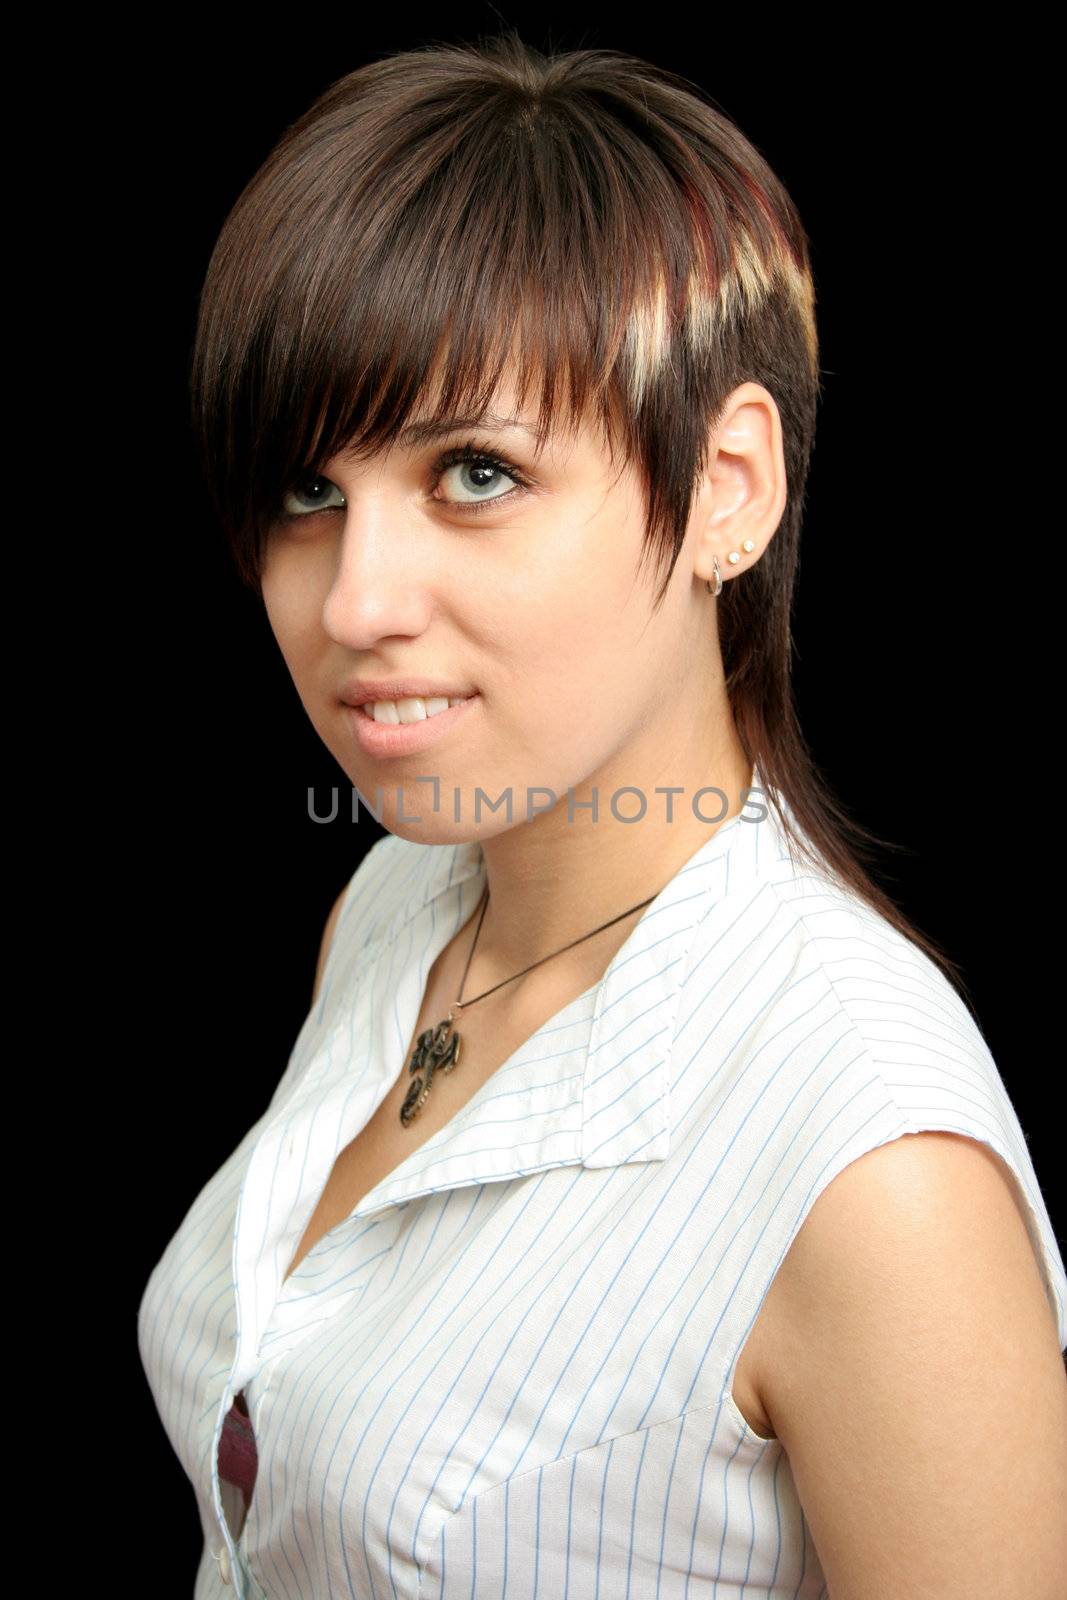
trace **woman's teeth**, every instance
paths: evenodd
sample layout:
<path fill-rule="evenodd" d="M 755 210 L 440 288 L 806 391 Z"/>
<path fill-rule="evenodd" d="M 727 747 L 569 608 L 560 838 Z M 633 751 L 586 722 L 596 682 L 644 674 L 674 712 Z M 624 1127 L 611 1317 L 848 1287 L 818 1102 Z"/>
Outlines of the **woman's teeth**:
<path fill-rule="evenodd" d="M 377 722 L 393 724 L 419 721 L 464 702 L 467 696 L 458 696 L 450 698 L 440 697 L 425 698 L 413 697 L 399 700 L 364 703 L 362 710 Z"/>

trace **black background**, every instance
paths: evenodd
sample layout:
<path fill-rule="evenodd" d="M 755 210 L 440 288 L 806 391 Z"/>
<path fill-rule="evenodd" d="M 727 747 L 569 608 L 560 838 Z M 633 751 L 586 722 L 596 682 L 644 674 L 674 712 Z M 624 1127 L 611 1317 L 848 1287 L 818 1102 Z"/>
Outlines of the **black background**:
<path fill-rule="evenodd" d="M 82 320 L 99 339 L 93 389 L 78 426 L 100 438 L 80 499 L 109 533 L 94 549 L 91 664 L 101 694 L 99 744 L 79 768 L 100 805 L 81 848 L 113 939 L 85 952 L 101 963 L 107 1022 L 103 1040 L 115 1111 L 93 1138 L 94 1197 L 115 1227 L 84 1234 L 115 1364 L 105 1403 L 114 1445 L 126 1460 L 123 1527 L 151 1532 L 154 1594 L 190 1595 L 201 1541 L 193 1493 L 161 1429 L 136 1348 L 136 1307 L 152 1267 L 195 1196 L 266 1106 L 307 1009 L 321 930 L 332 901 L 380 829 L 309 821 L 306 791 L 348 783 L 309 725 L 257 600 L 239 585 L 193 468 L 185 388 L 198 291 L 217 232 L 236 196 L 285 128 L 329 83 L 367 60 L 438 36 L 460 41 L 501 26 L 494 5 L 405 13 L 404 24 L 304 8 L 269 30 L 258 15 L 222 25 L 182 13 L 160 40 L 125 39 L 121 66 L 105 22 L 86 38 L 80 88 L 87 161 L 80 175 Z M 544 8 L 503 14 L 540 48 L 617 47 L 695 79 L 766 155 L 795 198 L 812 242 L 825 390 L 809 487 L 796 621 L 796 688 L 804 729 L 827 776 L 857 819 L 908 850 L 886 856 L 881 879 L 910 917 L 962 964 L 985 1035 L 1019 1115 L 1054 1222 L 1060 1222 L 1061 1128 L 1050 1113 L 1060 1061 L 1050 1044 L 1039 903 L 1052 872 L 1053 823 L 1040 776 L 1046 736 L 1036 715 L 1025 597 L 1036 536 L 1014 513 L 1010 419 L 1020 354 L 1018 287 L 1004 285 L 1012 221 L 997 213 L 1015 158 L 1002 133 L 1015 83 L 992 47 L 891 29 L 859 39 L 809 22 L 793 36 L 776 22 L 617 22 L 607 13 Z"/>

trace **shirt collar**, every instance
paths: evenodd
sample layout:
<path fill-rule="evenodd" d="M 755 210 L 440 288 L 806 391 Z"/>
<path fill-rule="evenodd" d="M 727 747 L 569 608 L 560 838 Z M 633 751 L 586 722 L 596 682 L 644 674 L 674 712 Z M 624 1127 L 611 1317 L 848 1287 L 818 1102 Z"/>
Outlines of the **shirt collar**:
<path fill-rule="evenodd" d="M 699 923 L 723 897 L 749 882 L 782 851 L 782 838 L 755 767 L 750 788 L 760 791 L 688 859 L 647 908 L 607 968 L 597 988 L 588 1045 L 578 1071 L 567 1075 L 568 1091 L 544 1092 L 544 1044 L 536 1035 L 512 1057 L 503 1081 L 487 1080 L 462 1110 L 362 1199 L 352 1215 L 360 1217 L 440 1188 L 505 1179 L 546 1166 L 580 1162 L 590 1168 L 664 1159 L 669 1154 L 671 1058 L 680 996 L 691 946 Z M 375 959 L 384 963 L 383 982 L 375 984 L 373 1035 L 379 1042 L 378 1059 L 395 1071 L 399 1019 L 412 1033 L 432 962 L 479 903 L 486 881 L 484 851 L 478 841 L 443 847 L 406 843 L 426 860 Z"/>

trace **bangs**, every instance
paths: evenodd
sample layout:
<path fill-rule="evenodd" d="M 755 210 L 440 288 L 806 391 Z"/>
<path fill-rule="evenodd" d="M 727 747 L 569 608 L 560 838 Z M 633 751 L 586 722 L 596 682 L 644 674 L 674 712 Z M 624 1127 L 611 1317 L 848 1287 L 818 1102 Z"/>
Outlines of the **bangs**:
<path fill-rule="evenodd" d="M 257 581 L 266 537 L 285 493 L 340 453 L 357 459 L 393 449 L 414 425 L 474 425 L 487 411 L 508 368 L 520 411 L 533 399 L 537 446 L 592 419 L 615 461 L 617 448 L 645 467 L 653 522 L 673 525 L 684 515 L 712 400 L 732 374 L 720 358 L 725 328 L 740 338 L 747 320 L 775 299 L 813 324 L 802 238 L 790 240 L 769 168 L 734 181 L 709 171 L 708 122 L 732 128 L 670 73 L 642 62 L 639 86 L 611 91 L 627 58 L 609 50 L 584 52 L 545 66 L 549 83 L 536 92 L 522 79 L 536 53 L 507 34 L 480 47 L 436 46 L 379 60 L 338 81 L 291 127 L 238 200 L 215 247 L 202 293 L 192 371 L 193 420 L 210 491 L 248 581 Z M 686 141 L 666 114 L 666 96 L 695 107 Z"/>
<path fill-rule="evenodd" d="M 280 287 L 278 307 L 259 336 L 267 358 L 262 368 L 246 367 L 245 393 L 236 397 L 235 412 L 257 418 L 255 430 L 235 447 L 234 486 L 261 535 L 267 531 L 284 490 L 318 472 L 337 455 L 359 461 L 401 446 L 417 448 L 449 431 L 504 424 L 522 415 L 542 451 L 550 437 L 577 428 L 592 416 L 613 456 L 622 415 L 610 387 L 612 359 L 602 354 L 612 335 L 590 316 L 576 317 L 564 300 L 522 278 L 524 253 L 504 228 L 488 240 L 456 241 L 450 264 L 440 248 L 426 248 L 443 219 L 432 213 L 408 218 L 409 238 L 394 232 L 374 260 L 344 260 L 330 240 L 322 245 L 328 267 L 307 290 L 290 282 Z M 515 417 L 501 418 L 498 396 L 507 373 Z M 293 306 L 301 304 L 300 333 L 289 337 Z M 599 304 L 591 293 L 583 303 Z"/>

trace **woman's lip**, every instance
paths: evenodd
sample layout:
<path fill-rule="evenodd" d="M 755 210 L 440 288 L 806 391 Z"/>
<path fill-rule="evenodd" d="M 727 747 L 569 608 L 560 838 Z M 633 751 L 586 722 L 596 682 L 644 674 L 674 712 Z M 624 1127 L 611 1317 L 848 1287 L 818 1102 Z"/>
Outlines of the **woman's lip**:
<path fill-rule="evenodd" d="M 480 697 L 476 693 L 460 703 L 425 719 L 405 724 L 378 723 L 363 709 L 346 705 L 344 709 L 362 749 L 366 754 L 379 758 L 397 757 L 421 752 L 445 736 L 463 720 Z"/>

